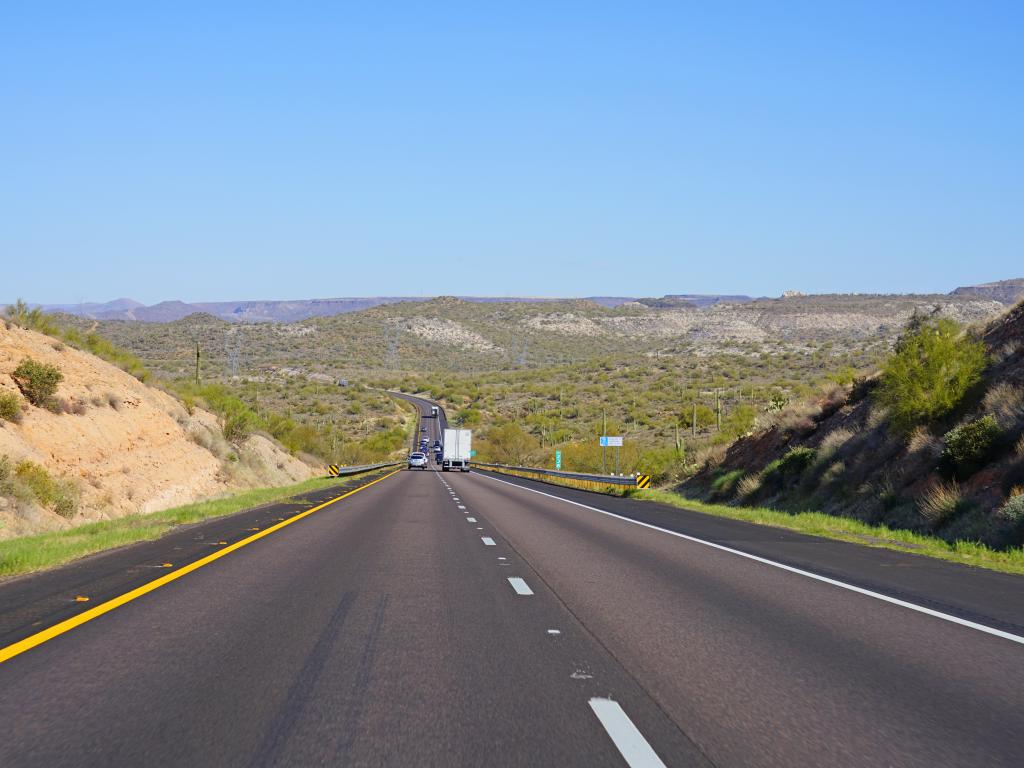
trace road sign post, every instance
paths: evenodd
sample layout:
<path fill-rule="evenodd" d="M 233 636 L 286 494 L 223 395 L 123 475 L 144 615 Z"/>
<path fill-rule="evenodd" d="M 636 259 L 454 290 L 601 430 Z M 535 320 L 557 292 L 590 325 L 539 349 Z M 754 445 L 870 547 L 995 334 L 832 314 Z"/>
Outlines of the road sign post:
<path fill-rule="evenodd" d="M 623 436 L 612 436 L 602 435 L 599 439 L 599 443 L 605 453 L 608 447 L 613 447 L 618 448 L 620 452 L 623 445 Z M 619 464 L 619 451 L 616 454 L 616 467 L 618 472 Z M 603 457 L 602 466 L 602 473 L 606 472 L 605 462 Z"/>

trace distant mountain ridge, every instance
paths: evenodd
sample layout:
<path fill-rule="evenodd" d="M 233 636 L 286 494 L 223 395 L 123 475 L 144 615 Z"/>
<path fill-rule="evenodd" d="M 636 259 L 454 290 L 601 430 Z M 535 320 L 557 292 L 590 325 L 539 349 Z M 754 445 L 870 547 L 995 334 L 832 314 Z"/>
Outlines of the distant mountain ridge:
<path fill-rule="evenodd" d="M 974 286 L 960 287 L 951 292 L 951 295 L 956 296 L 989 299 L 998 301 L 1008 306 L 1012 306 L 1024 298 L 1024 278 L 1018 278 L 987 283 Z"/>
<path fill-rule="evenodd" d="M 223 320 L 247 323 L 270 322 L 296 322 L 316 317 L 327 317 L 361 311 L 379 306 L 406 302 L 426 303 L 438 297 L 393 297 L 352 297 L 298 300 L 262 300 L 188 303 L 176 300 L 170 300 L 147 306 L 130 299 L 120 299 L 106 303 L 89 303 L 65 305 L 42 305 L 43 309 L 103 321 L 118 320 L 142 322 L 172 322 L 197 313 L 208 314 Z M 521 303 L 553 304 L 576 299 L 527 297 L 495 297 L 461 296 L 456 298 L 469 303 Z M 737 302 L 752 301 L 750 296 L 686 296 L 665 297 L 666 301 L 676 304 L 688 302 L 697 307 L 710 306 L 724 301 Z M 611 296 L 597 296 L 580 299 L 607 308 L 614 308 L 639 300 L 633 297 Z"/>
<path fill-rule="evenodd" d="M 121 298 L 106 303 L 54 304 L 41 305 L 44 310 L 104 321 L 117 320 L 157 323 L 175 321 L 197 313 L 208 314 L 223 320 L 245 323 L 275 322 L 290 323 L 318 317 L 330 317 L 403 302 L 425 303 L 439 298 L 430 296 L 380 296 L 285 300 L 260 300 L 205 302 L 164 301 L 148 306 L 129 298 Z M 571 298 L 457 296 L 460 301 L 478 304 L 502 303 L 553 304 L 577 301 L 588 302 L 609 309 L 635 304 L 660 309 L 679 308 L 708 309 L 724 304 L 746 304 L 760 300 L 746 295 L 714 294 L 667 294 L 661 297 L 597 296 Z M 960 299 L 994 300 L 1009 307 L 1024 298 L 1024 277 L 972 286 L 959 287 L 946 295 Z M 787 292 L 791 298 L 804 295 L 797 292 Z"/>

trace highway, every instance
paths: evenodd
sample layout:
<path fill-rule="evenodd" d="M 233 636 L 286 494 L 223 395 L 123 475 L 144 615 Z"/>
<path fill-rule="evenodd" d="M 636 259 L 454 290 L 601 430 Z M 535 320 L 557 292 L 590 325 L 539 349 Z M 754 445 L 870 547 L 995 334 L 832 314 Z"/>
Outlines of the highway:
<path fill-rule="evenodd" d="M 1024 713 L 1024 579 L 920 558 L 481 472 L 399 471 L 366 486 L 350 479 L 344 488 L 198 525 L 162 539 L 100 555 L 53 571 L 0 583 L 0 646 L 9 648 L 68 617 L 150 583 L 166 557 L 174 568 L 202 561 L 211 543 L 238 542 L 300 513 L 305 516 L 0 663 L 1 766 L 480 766 L 1018 766 Z M 431 444 L 446 422 L 424 417 Z M 405 396 L 428 414 L 431 403 Z M 74 604 L 75 594 L 90 594 L 89 604 Z"/>

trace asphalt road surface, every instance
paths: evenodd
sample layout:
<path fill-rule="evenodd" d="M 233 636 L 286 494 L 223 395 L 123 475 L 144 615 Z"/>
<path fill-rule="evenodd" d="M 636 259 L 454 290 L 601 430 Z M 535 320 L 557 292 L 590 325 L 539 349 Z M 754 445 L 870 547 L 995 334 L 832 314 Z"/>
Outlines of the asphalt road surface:
<path fill-rule="evenodd" d="M 479 472 L 400 471 L 320 509 L 324 497 L 235 516 L 51 572 L 0 583 L 0 630 L 7 646 L 83 609 L 70 603 L 72 593 L 96 586 L 98 603 L 146 581 L 140 563 L 160 560 L 162 547 L 180 546 L 178 563 L 197 556 L 182 541 L 244 539 L 255 514 L 266 523 L 309 511 L 305 517 L 0 663 L 0 766 L 604 765 L 831 766 L 1018 766 L 1024 714 L 1024 579 L 834 542 Z M 431 442 L 444 421 L 425 419 Z"/>

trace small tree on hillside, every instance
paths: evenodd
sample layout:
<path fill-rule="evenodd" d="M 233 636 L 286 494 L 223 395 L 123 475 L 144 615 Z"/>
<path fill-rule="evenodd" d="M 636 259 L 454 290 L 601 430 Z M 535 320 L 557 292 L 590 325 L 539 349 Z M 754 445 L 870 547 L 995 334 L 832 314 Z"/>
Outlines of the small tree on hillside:
<path fill-rule="evenodd" d="M 14 371 L 11 375 L 18 387 L 31 404 L 42 407 L 47 405 L 52 399 L 63 376 L 59 369 L 54 366 L 37 361 L 31 358 L 25 358 Z"/>
<path fill-rule="evenodd" d="M 966 337 L 955 322 L 946 318 L 922 319 L 915 317 L 907 332 L 902 336 L 893 353 L 883 366 L 881 385 L 877 391 L 878 401 L 890 411 L 894 425 L 901 431 L 908 431 L 917 425 L 933 422 L 951 412 L 960 402 L 969 389 L 979 381 L 986 364 L 985 346 L 979 341 Z"/>

